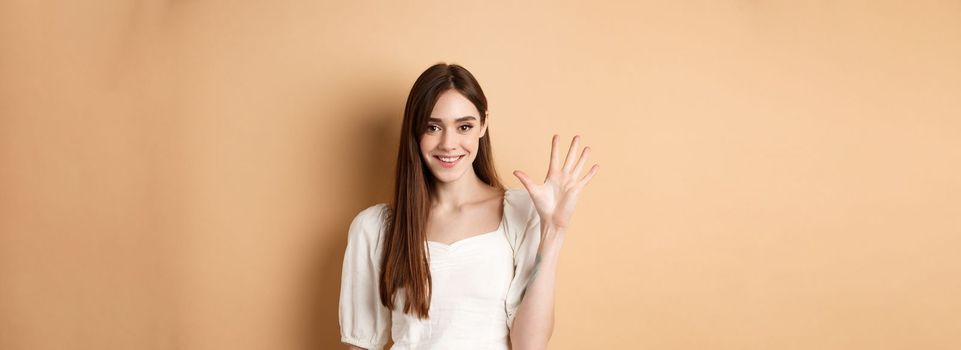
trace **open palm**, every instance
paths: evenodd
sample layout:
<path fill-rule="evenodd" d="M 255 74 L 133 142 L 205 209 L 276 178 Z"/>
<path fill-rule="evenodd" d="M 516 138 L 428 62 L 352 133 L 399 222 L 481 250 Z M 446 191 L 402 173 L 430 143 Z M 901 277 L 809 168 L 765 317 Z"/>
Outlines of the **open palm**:
<path fill-rule="evenodd" d="M 519 170 L 512 172 L 522 183 L 530 195 L 539 215 L 542 225 L 551 225 L 557 228 L 566 229 L 570 223 L 580 191 L 586 186 L 599 169 L 599 165 L 595 164 L 583 178 L 578 178 L 584 164 L 590 152 L 590 147 L 585 147 L 575 163 L 573 154 L 577 151 L 580 136 L 576 135 L 573 139 L 569 150 L 562 166 L 558 148 L 558 135 L 554 135 L 552 139 L 551 157 L 547 176 L 542 184 L 534 183 L 527 174 Z"/>

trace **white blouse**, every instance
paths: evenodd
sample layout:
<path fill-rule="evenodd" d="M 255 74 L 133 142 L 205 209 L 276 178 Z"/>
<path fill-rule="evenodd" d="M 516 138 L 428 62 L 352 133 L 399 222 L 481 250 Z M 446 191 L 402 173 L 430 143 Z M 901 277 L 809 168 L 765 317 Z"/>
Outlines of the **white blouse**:
<path fill-rule="evenodd" d="M 387 203 L 381 203 L 366 208 L 355 217 L 350 226 L 343 266 L 339 307 L 339 320 L 342 342 L 369 349 L 382 349 L 390 337 L 393 341 L 392 350 L 420 349 L 509 349 L 509 331 L 530 278 L 540 239 L 540 220 L 527 191 L 522 189 L 507 189 L 504 196 L 502 221 L 496 230 L 462 239 L 449 245 L 426 240 L 433 287 L 428 319 L 422 320 L 402 312 L 405 299 L 403 289 L 397 292 L 394 311 L 388 309 L 380 303 L 378 282 Z"/>

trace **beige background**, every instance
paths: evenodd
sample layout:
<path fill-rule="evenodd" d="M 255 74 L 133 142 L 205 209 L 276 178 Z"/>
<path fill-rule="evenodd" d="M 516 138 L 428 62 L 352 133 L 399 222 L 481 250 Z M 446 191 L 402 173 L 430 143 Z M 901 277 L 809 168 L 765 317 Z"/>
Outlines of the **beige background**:
<path fill-rule="evenodd" d="M 323 349 L 339 347 L 336 301 L 347 226 L 359 210 L 389 199 L 402 111 L 411 83 L 424 68 L 439 61 L 463 64 L 477 76 L 489 97 L 496 166 L 511 187 L 521 187 L 511 170 L 544 176 L 551 134 L 583 136 L 601 170 L 582 196 L 560 265 L 553 349 L 622 348 L 673 349 L 961 349 L 961 10 L 960 1 L 826 1 L 810 2 L 724 1 L 640 3 L 365 4 L 337 1 L 99 1 L 91 3 L 2 0 L 0 4 L 0 349 Z"/>

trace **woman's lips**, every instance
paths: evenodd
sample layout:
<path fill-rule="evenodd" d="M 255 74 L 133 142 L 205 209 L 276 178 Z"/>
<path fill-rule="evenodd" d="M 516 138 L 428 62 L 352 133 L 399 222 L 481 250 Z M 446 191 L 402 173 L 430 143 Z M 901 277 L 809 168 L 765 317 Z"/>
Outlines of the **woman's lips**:
<path fill-rule="evenodd" d="M 460 155 L 455 161 L 451 162 L 447 162 L 443 160 L 438 156 L 433 156 L 439 161 L 441 166 L 445 168 L 452 168 L 458 164 L 460 160 L 464 157 L 464 155 Z"/>

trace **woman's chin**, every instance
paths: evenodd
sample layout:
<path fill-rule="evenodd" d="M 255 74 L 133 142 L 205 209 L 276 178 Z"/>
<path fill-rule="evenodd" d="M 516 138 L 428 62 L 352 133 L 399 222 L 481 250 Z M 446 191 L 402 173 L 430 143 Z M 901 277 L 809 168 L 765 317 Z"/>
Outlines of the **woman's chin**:
<path fill-rule="evenodd" d="M 440 172 L 442 173 L 435 172 L 434 175 L 435 178 L 438 182 L 447 183 L 455 181 L 461 177 L 462 173 Z"/>

